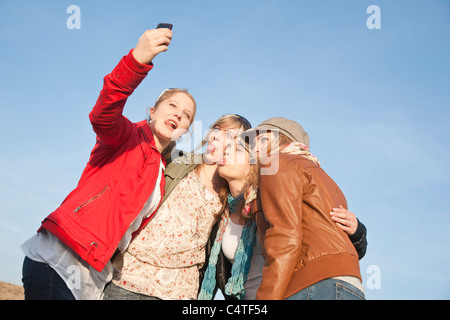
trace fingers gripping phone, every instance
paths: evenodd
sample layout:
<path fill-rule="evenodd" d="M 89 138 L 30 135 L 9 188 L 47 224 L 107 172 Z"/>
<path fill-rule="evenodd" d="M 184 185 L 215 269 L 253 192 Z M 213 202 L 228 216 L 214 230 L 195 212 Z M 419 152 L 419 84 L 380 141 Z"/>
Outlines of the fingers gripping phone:
<path fill-rule="evenodd" d="M 159 23 L 156 28 L 158 29 L 159 28 L 169 28 L 167 29 L 172 30 L 173 25 L 172 24 L 164 23 Z"/>

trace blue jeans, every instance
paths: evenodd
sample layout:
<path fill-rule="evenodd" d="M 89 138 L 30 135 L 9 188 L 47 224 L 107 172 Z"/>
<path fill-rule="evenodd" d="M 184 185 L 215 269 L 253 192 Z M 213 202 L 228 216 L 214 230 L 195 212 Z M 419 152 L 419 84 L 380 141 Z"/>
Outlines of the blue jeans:
<path fill-rule="evenodd" d="M 344 281 L 329 278 L 316 283 L 294 294 L 285 300 L 365 300 L 365 296 L 363 292 L 357 288 L 350 284 Z"/>
<path fill-rule="evenodd" d="M 103 299 L 106 300 L 162 300 L 158 298 L 153 296 L 151 296 L 132 292 L 114 284 L 114 283 L 110 282 L 106 287 L 104 291 L 104 294 Z"/>
<path fill-rule="evenodd" d="M 22 280 L 25 294 L 25 300 L 76 300 L 64 281 L 56 272 L 56 271 L 47 264 L 35 261 L 25 257 L 22 272 L 23 276 Z"/>

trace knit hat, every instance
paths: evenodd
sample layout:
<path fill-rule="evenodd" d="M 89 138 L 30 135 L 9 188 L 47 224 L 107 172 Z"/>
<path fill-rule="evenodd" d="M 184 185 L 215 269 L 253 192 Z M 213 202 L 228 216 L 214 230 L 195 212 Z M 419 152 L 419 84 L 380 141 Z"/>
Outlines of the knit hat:
<path fill-rule="evenodd" d="M 288 119 L 281 117 L 275 117 L 266 120 L 262 122 L 257 126 L 244 132 L 247 135 L 252 132 L 267 130 L 277 130 L 281 133 L 285 134 L 289 138 L 295 142 L 299 142 L 305 145 L 309 148 L 310 146 L 309 136 L 300 124 L 293 120 Z"/>

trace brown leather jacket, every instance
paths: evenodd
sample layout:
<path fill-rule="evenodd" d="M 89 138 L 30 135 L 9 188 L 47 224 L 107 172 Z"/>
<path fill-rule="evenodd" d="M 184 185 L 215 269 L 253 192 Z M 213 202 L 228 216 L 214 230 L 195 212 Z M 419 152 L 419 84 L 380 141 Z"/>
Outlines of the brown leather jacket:
<path fill-rule="evenodd" d="M 255 217 L 257 225 L 258 235 L 266 261 L 263 271 L 263 279 L 260 287 L 257 292 L 257 299 L 272 299 L 279 300 L 284 299 L 308 286 L 325 279 L 336 276 L 354 276 L 361 279 L 358 255 L 347 234 L 338 227 L 329 214 L 333 208 L 341 205 L 347 209 L 346 200 L 342 192 L 333 180 L 319 167 L 311 161 L 301 156 L 285 154 L 278 154 L 279 169 L 276 174 L 260 176 L 260 201 Z"/>

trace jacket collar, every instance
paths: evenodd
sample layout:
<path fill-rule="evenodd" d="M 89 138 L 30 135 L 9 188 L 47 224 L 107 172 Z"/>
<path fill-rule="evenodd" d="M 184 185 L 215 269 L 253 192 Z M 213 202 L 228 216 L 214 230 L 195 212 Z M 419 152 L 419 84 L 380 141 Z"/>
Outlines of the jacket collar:
<path fill-rule="evenodd" d="M 147 121 L 148 120 L 143 120 L 137 123 L 138 127 L 142 129 L 143 134 L 146 141 L 150 146 L 153 149 L 160 154 L 161 158 L 163 162 L 164 166 L 166 166 L 166 161 L 157 148 L 156 145 L 153 133 Z"/>

